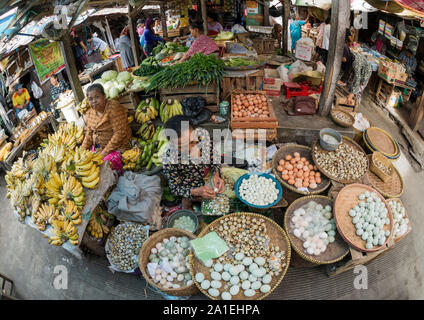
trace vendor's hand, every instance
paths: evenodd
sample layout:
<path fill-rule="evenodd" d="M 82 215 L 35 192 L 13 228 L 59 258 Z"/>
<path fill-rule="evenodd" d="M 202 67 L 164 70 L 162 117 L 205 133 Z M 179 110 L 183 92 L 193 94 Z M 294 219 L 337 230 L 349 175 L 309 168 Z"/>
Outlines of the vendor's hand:
<path fill-rule="evenodd" d="M 208 200 L 215 198 L 215 194 L 214 190 L 207 186 L 203 186 L 203 187 L 196 188 L 191 190 L 191 195 L 195 197 L 201 197 L 204 199 L 210 199 Z"/>
<path fill-rule="evenodd" d="M 355 94 L 351 93 L 347 96 L 345 104 L 349 105 L 353 105 L 354 103 L 354 95 Z"/>
<path fill-rule="evenodd" d="M 338 80 L 338 85 L 343 86 L 347 85 L 346 84 L 340 80 Z"/>
<path fill-rule="evenodd" d="M 215 173 L 215 175 L 213 177 L 213 181 L 215 190 L 214 191 L 217 189 L 217 193 L 221 193 L 225 191 L 225 187 L 224 180 L 220 177 L 219 173 Z"/>

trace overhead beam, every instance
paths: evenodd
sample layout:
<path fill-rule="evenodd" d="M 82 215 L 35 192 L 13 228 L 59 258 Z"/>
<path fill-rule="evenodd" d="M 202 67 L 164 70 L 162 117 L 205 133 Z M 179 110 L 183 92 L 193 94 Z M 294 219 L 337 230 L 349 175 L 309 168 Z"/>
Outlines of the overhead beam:
<path fill-rule="evenodd" d="M 336 86 L 341 67 L 341 63 L 345 41 L 346 28 L 348 27 L 349 19 L 350 1 L 347 0 L 332 1 L 331 24 L 331 29 L 330 34 L 327 65 L 322 92 L 321 92 L 319 104 L 319 114 L 322 116 L 326 116 L 330 113 L 333 102 Z"/>

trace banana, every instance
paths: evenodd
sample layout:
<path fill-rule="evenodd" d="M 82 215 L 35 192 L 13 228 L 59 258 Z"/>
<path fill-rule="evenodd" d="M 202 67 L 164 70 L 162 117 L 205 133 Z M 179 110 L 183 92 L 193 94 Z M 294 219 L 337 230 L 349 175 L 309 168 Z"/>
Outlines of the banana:
<path fill-rule="evenodd" d="M 78 175 L 80 175 L 84 176 L 84 172 L 89 172 L 92 168 L 94 164 L 92 163 L 94 162 L 90 162 L 84 165 L 76 165 L 76 170 Z"/>
<path fill-rule="evenodd" d="M 83 186 L 89 189 L 94 189 L 96 188 L 100 178 L 98 176 L 96 179 L 88 183 L 82 182 Z"/>
<path fill-rule="evenodd" d="M 92 174 L 90 176 L 81 178 L 82 183 L 84 184 L 91 183 L 91 182 L 99 177 L 99 167 L 97 167 L 95 172 Z"/>

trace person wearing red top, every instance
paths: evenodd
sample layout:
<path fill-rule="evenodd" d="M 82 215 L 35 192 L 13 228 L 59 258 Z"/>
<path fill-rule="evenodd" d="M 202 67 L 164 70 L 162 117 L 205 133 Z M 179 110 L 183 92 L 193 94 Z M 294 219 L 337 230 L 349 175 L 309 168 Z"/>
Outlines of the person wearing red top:
<path fill-rule="evenodd" d="M 191 22 L 189 29 L 191 34 L 195 39 L 192 44 L 190 48 L 179 61 L 180 62 L 186 61 L 192 56 L 197 53 L 202 53 L 205 55 L 214 54 L 219 55 L 219 49 L 216 43 L 210 38 L 203 34 L 203 27 L 201 23 L 197 22 Z"/>

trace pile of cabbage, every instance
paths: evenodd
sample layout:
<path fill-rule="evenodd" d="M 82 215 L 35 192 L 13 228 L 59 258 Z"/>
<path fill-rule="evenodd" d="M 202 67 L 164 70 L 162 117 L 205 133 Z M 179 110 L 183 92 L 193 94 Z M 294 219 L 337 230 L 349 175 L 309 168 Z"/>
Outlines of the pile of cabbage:
<path fill-rule="evenodd" d="M 106 95 L 108 99 L 112 99 L 118 97 L 125 89 L 128 83 L 133 80 L 132 75 L 128 71 L 124 71 L 119 73 L 114 70 L 108 70 L 110 71 L 105 71 L 102 75 L 100 79 L 95 80 L 94 83 L 100 83 L 103 87 Z"/>

